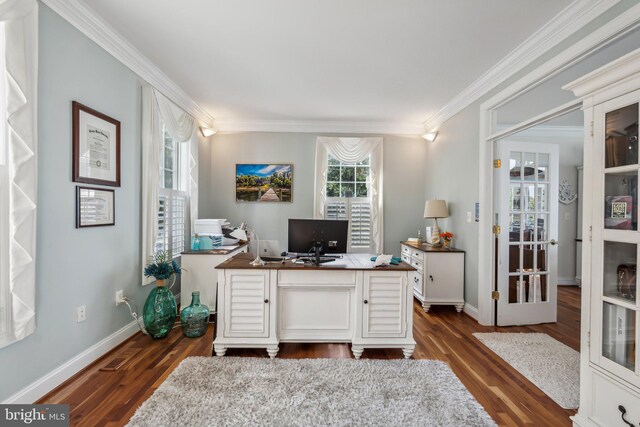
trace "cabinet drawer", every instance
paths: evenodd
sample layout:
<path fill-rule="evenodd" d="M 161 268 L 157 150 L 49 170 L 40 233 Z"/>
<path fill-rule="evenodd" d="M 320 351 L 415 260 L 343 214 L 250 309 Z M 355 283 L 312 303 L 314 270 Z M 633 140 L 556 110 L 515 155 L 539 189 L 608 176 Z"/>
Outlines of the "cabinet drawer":
<path fill-rule="evenodd" d="M 625 417 L 628 421 L 637 426 L 640 421 L 640 395 L 604 376 L 597 372 L 593 372 L 593 385 L 592 392 L 593 412 L 589 417 L 598 424 L 603 426 L 624 425 L 621 418 L 621 413 L 617 407 L 621 404 L 627 411 Z"/>
<path fill-rule="evenodd" d="M 419 260 L 418 260 L 415 258 L 411 258 L 410 265 L 422 272 L 423 268 L 423 263 L 421 259 Z"/>
<path fill-rule="evenodd" d="M 422 260 L 424 255 L 425 254 L 421 251 L 414 249 L 412 249 L 411 254 L 412 257 L 416 259 Z"/>
<path fill-rule="evenodd" d="M 403 262 L 404 262 L 411 265 L 411 256 L 404 253 L 401 256 Z"/>
<path fill-rule="evenodd" d="M 411 256 L 411 248 L 407 247 L 409 246 L 402 245 L 401 249 L 402 255 L 406 255 Z"/>

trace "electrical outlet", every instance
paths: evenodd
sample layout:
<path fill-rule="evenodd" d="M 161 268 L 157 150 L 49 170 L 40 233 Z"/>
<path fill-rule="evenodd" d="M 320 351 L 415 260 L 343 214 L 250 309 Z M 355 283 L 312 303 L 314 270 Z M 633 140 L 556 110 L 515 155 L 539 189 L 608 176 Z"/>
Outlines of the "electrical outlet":
<path fill-rule="evenodd" d="M 84 305 L 77 307 L 77 323 L 80 323 L 85 321 L 86 319 L 86 306 Z"/>
<path fill-rule="evenodd" d="M 123 303 L 123 301 L 122 301 L 124 297 L 123 292 L 123 290 L 118 290 L 117 292 L 116 290 L 115 299 L 116 305 L 119 305 Z"/>

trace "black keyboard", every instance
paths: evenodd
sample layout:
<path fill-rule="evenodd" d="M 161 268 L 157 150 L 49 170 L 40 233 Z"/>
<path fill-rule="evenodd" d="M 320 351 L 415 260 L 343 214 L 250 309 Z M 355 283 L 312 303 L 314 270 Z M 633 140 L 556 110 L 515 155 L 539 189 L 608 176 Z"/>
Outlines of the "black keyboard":
<path fill-rule="evenodd" d="M 282 257 L 268 257 L 262 256 L 260 257 L 263 261 L 268 262 L 282 262 L 284 258 Z"/>

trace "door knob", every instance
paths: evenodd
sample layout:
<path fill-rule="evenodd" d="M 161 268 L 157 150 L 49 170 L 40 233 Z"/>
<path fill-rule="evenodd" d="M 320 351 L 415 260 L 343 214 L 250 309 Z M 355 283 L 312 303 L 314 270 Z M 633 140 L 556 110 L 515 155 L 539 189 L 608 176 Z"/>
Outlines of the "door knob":
<path fill-rule="evenodd" d="M 365 303 L 363 304 L 368 304 L 368 300 L 365 299 L 363 302 Z"/>
<path fill-rule="evenodd" d="M 266 299 L 264 301 L 265 305 L 267 303 L 269 303 L 269 301 L 270 300 Z"/>
<path fill-rule="evenodd" d="M 557 245 L 559 242 L 554 239 L 551 239 L 550 242 L 551 245 Z"/>

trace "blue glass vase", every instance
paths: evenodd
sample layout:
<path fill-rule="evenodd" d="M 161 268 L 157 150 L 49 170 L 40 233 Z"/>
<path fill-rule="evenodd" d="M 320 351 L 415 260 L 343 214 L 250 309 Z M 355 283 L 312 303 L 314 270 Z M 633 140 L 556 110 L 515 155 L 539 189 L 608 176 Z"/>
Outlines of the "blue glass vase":
<path fill-rule="evenodd" d="M 156 283 L 157 286 L 152 290 L 146 300 L 143 311 L 143 318 L 145 327 L 150 336 L 156 339 L 164 338 L 171 330 L 177 317 L 177 308 L 176 301 L 169 287 L 165 285 L 165 280 L 157 280 Z"/>
<path fill-rule="evenodd" d="M 195 290 L 192 294 L 192 301 L 190 305 L 182 310 L 181 315 L 181 323 L 183 334 L 188 337 L 193 338 L 202 336 L 206 331 L 207 325 L 209 318 L 209 310 L 207 306 L 200 303 L 200 292 Z"/>

